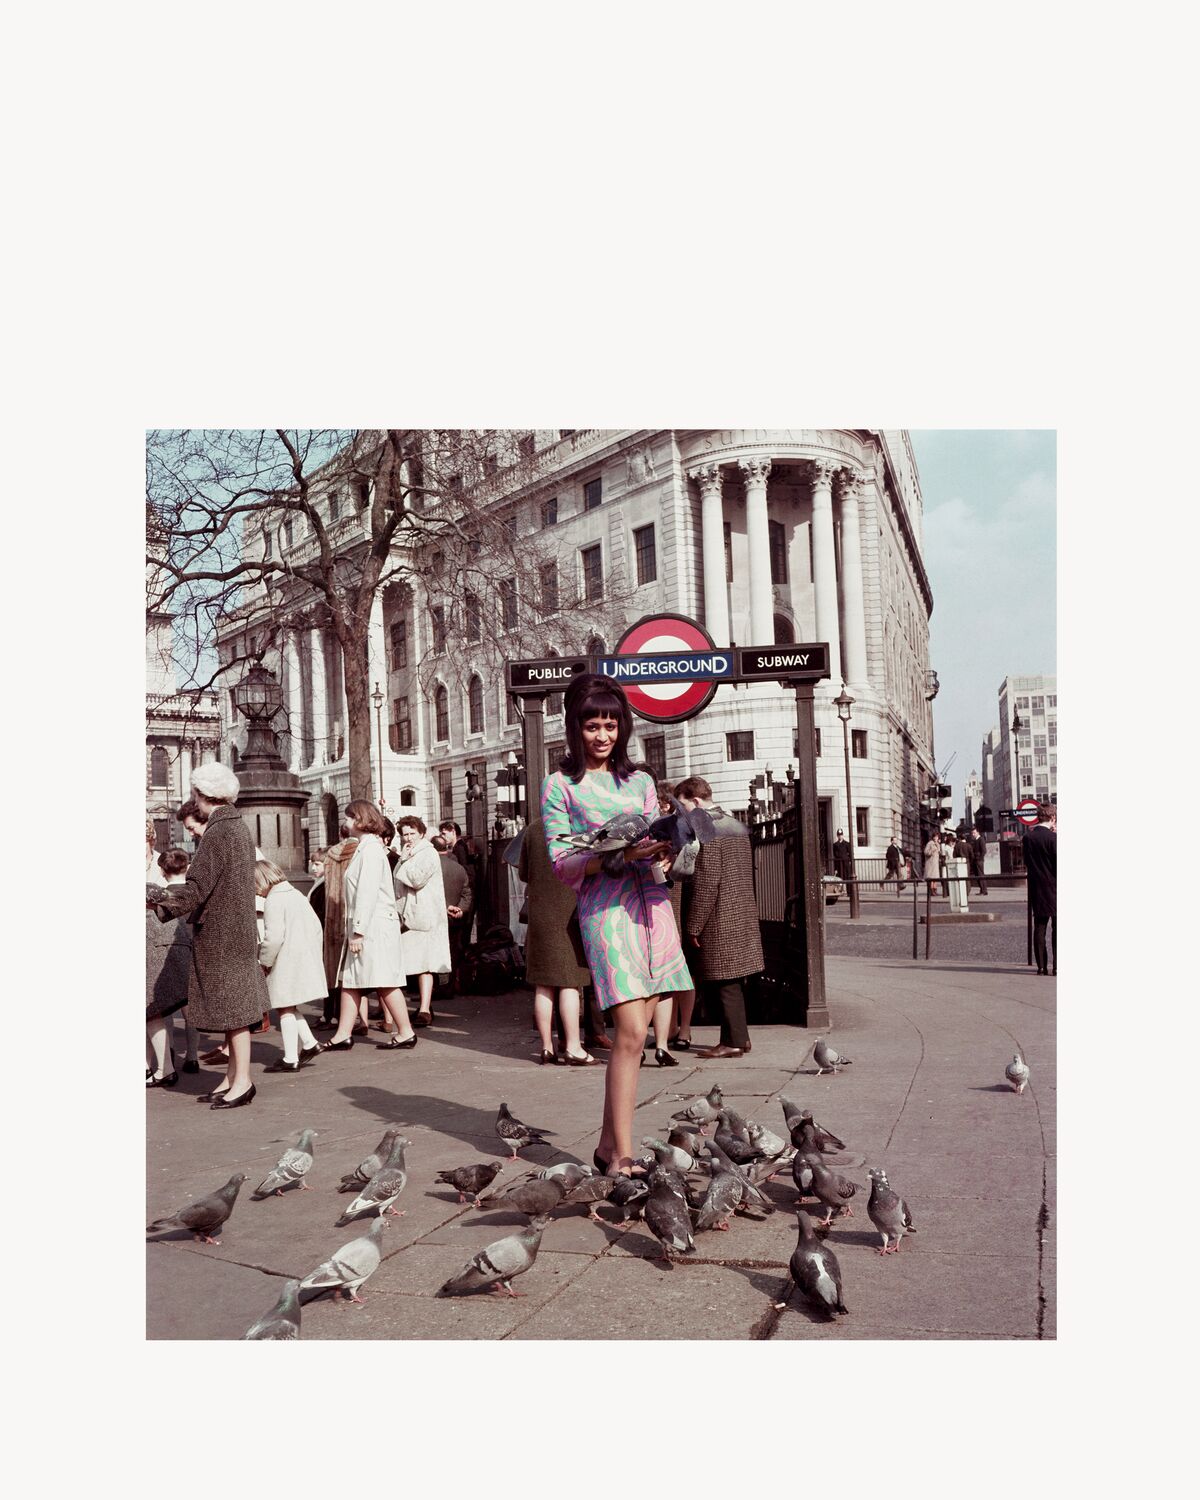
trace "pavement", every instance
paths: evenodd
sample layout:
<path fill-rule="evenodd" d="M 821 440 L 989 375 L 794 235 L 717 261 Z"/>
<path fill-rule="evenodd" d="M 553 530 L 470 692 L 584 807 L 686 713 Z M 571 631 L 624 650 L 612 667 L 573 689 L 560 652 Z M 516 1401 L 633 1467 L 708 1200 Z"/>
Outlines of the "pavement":
<path fill-rule="evenodd" d="M 826 1239 L 839 1257 L 849 1315 L 830 1325 L 795 1292 L 779 1312 L 796 1237 L 793 1182 L 787 1169 L 767 1189 L 779 1210 L 760 1222 L 734 1217 L 730 1231 L 700 1234 L 695 1253 L 664 1270 L 656 1242 L 641 1223 L 626 1231 L 587 1221 L 583 1207 L 561 1209 L 546 1230 L 535 1266 L 514 1284 L 523 1297 L 436 1298 L 435 1291 L 479 1249 L 525 1222 L 518 1214 L 478 1211 L 436 1180 L 437 1171 L 505 1155 L 493 1128 L 499 1102 L 550 1135 L 553 1145 L 530 1147 L 495 1180 L 493 1192 L 534 1167 L 572 1158 L 589 1162 L 598 1137 L 605 1071 L 537 1065 L 529 993 L 445 1000 L 414 1051 L 387 1053 L 361 1041 L 348 1054 L 328 1054 L 297 1075 L 261 1075 L 260 1066 L 278 1055 L 278 1031 L 253 1039 L 256 1100 L 246 1109 L 213 1112 L 194 1098 L 217 1081 L 214 1071 L 182 1076 L 175 1090 L 149 1090 L 147 1223 L 220 1186 L 237 1169 L 249 1175 L 217 1247 L 177 1234 L 147 1241 L 147 1336 L 151 1339 L 235 1340 L 274 1302 L 284 1277 L 303 1276 L 370 1224 L 334 1227 L 350 1199 L 334 1189 L 394 1121 L 412 1141 L 403 1216 L 387 1226 L 383 1264 L 361 1290 L 365 1305 L 335 1304 L 327 1293 L 304 1303 L 303 1339 L 678 1340 L 1040 1339 L 1056 1337 L 1055 1024 L 1057 983 L 1017 963 L 830 956 L 826 968 L 833 1041 L 854 1063 L 837 1074 L 819 1076 L 807 1054 L 818 1032 L 787 1026 L 754 1027 L 752 1054 L 739 1060 L 703 1061 L 681 1051 L 676 1068 L 657 1069 L 649 1052 L 640 1079 L 636 1135 L 660 1134 L 679 1101 L 720 1083 L 732 1107 L 782 1133 L 781 1091 L 847 1143 L 833 1164 L 859 1186 L 851 1217 L 838 1218 Z M 867 1214 L 868 1167 L 881 1165 L 911 1208 L 917 1231 L 885 1258 Z M 305 1124 L 318 1130 L 309 1190 L 253 1202 L 248 1195 Z M 1004 1083 L 1004 1067 L 1018 1049 L 1031 1066 L 1031 1085 L 1018 1097 Z M 696 1027 L 694 1046 L 716 1041 L 715 1027 Z"/>

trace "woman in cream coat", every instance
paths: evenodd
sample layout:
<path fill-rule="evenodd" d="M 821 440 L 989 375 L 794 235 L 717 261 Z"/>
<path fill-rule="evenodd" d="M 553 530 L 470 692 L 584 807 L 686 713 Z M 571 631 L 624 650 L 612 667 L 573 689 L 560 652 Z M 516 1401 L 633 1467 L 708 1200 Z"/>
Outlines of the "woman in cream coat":
<path fill-rule="evenodd" d="M 266 974 L 271 1005 L 278 1009 L 284 1055 L 266 1067 L 265 1072 L 295 1072 L 315 1059 L 321 1049 L 306 1020 L 296 1008 L 305 1002 L 324 1001 L 327 995 L 320 920 L 304 895 L 288 882 L 284 871 L 270 860 L 258 859 L 255 868 L 256 894 L 264 901 L 264 935 L 259 945 L 258 960 Z"/>
<path fill-rule="evenodd" d="M 419 1008 L 413 1019 L 416 1026 L 429 1026 L 432 1021 L 433 974 L 448 974 L 451 969 L 448 917 L 440 860 L 437 853 L 424 837 L 427 828 L 419 818 L 409 815 L 399 819 L 396 826 L 402 845 L 399 863 L 394 871 L 395 891 L 400 900 L 403 957 L 408 974 L 418 976 Z"/>
<path fill-rule="evenodd" d="M 406 979 L 401 956 L 400 925 L 386 852 L 380 835 L 386 830 L 382 814 L 366 800 L 353 800 L 345 808 L 345 822 L 349 837 L 359 840 L 344 877 L 345 937 L 340 966 L 341 999 L 339 1024 L 333 1037 L 321 1044 L 322 1051 L 348 1051 L 353 1045 L 352 1031 L 363 989 L 376 988 L 382 1005 L 396 1027 L 396 1033 L 381 1047 L 412 1048 L 417 1040 L 411 1024 L 402 986 Z"/>

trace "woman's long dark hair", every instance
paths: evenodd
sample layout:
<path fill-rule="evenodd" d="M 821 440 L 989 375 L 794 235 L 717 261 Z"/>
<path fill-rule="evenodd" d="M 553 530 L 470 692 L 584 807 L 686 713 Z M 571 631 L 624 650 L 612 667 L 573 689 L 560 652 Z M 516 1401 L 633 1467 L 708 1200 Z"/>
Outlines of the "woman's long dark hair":
<path fill-rule="evenodd" d="M 581 781 L 586 769 L 582 730 L 585 719 L 598 716 L 615 718 L 618 725 L 616 741 L 607 766 L 617 783 L 633 774 L 635 769 L 628 752 L 628 744 L 633 728 L 633 716 L 625 694 L 620 685 L 598 674 L 580 674 L 573 679 L 565 694 L 565 723 L 566 751 L 560 759 L 559 769 L 575 783 Z"/>

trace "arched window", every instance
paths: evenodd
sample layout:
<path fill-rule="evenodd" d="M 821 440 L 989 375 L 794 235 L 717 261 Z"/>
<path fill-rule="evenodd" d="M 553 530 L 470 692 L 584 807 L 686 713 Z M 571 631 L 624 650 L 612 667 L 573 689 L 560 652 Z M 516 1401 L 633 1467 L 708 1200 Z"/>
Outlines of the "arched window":
<path fill-rule="evenodd" d="M 585 648 L 585 654 L 589 655 L 602 656 L 607 654 L 605 643 L 599 636 L 592 636 L 588 641 Z"/>
<path fill-rule="evenodd" d="M 448 693 L 445 686 L 439 684 L 435 692 L 435 717 L 436 723 L 435 738 L 440 741 L 449 741 L 449 735 Z"/>
<path fill-rule="evenodd" d="M 469 732 L 473 734 L 483 734 L 484 728 L 483 687 L 479 675 L 474 675 L 470 680 L 468 690 Z"/>
<path fill-rule="evenodd" d="M 774 644 L 795 643 L 795 635 L 793 623 L 785 616 L 781 614 L 775 614 L 773 618 L 774 628 Z"/>
<path fill-rule="evenodd" d="M 169 764 L 166 748 L 156 746 L 151 749 L 151 786 L 158 788 L 168 786 Z"/>
<path fill-rule="evenodd" d="M 411 807 L 416 805 L 415 792 L 413 788 L 403 788 L 400 794 L 400 805 L 406 807 Z"/>

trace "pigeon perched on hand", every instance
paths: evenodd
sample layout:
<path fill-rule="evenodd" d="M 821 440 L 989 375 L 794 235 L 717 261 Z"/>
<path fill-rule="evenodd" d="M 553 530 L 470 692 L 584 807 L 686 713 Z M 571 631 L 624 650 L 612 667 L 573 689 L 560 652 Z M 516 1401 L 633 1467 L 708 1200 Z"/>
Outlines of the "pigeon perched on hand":
<path fill-rule="evenodd" d="M 300 1335 L 301 1311 L 298 1295 L 300 1283 L 296 1278 L 285 1281 L 279 1297 L 273 1307 L 253 1324 L 242 1337 L 243 1340 L 275 1340 L 298 1339 Z"/>
<path fill-rule="evenodd" d="M 381 1217 L 384 1213 L 402 1217 L 406 1210 L 395 1210 L 394 1203 L 406 1186 L 408 1176 L 405 1161 L 405 1149 L 413 1143 L 400 1135 L 394 1139 L 387 1161 L 335 1222 L 339 1226 L 347 1224 L 359 1213 L 374 1209 Z"/>
<path fill-rule="evenodd" d="M 312 1142 L 317 1133 L 312 1127 L 306 1127 L 301 1131 L 297 1144 L 284 1151 L 276 1165 L 250 1196 L 255 1200 L 260 1200 L 273 1193 L 281 1196 L 285 1187 L 297 1182 L 302 1190 L 310 1190 L 303 1179 L 313 1164 Z"/>
<path fill-rule="evenodd" d="M 146 1229 L 147 1234 L 179 1229 L 189 1230 L 197 1240 L 207 1244 L 220 1245 L 219 1238 L 214 1237 L 231 1215 L 241 1185 L 246 1179 L 246 1173 L 238 1172 L 233 1175 L 227 1183 L 213 1193 L 186 1206 L 172 1215 L 153 1221 Z"/>
<path fill-rule="evenodd" d="M 340 1302 L 343 1290 L 348 1292 L 351 1302 L 361 1304 L 363 1300 L 358 1295 L 358 1290 L 378 1267 L 381 1261 L 381 1240 L 386 1221 L 381 1214 L 372 1224 L 367 1234 L 347 1243 L 300 1282 L 300 1291 L 333 1289 L 335 1301 Z"/>
<path fill-rule="evenodd" d="M 819 1037 L 815 1042 L 813 1052 L 814 1058 L 818 1065 L 818 1072 L 832 1071 L 836 1074 L 839 1068 L 851 1064 L 852 1059 L 829 1046 L 823 1037 Z"/>
<path fill-rule="evenodd" d="M 906 1232 L 917 1232 L 908 1205 L 890 1186 L 885 1169 L 872 1169 L 867 1170 L 872 1183 L 867 1209 L 868 1215 L 883 1237 L 883 1246 L 878 1254 L 899 1253 L 901 1240 Z"/>
<path fill-rule="evenodd" d="M 384 1165 L 391 1151 L 394 1140 L 401 1134 L 401 1126 L 391 1126 L 385 1133 L 375 1151 L 361 1162 L 353 1171 L 343 1176 L 337 1190 L 341 1192 L 359 1192 Z"/>
<path fill-rule="evenodd" d="M 838 1314 L 849 1314 L 844 1304 L 840 1267 L 832 1248 L 817 1238 L 812 1220 L 804 1210 L 797 1211 L 798 1241 L 789 1263 L 791 1282 L 802 1291 L 808 1300 L 834 1320 Z M 778 1309 L 785 1308 L 787 1297 L 773 1305 Z"/>
<path fill-rule="evenodd" d="M 560 1177 L 515 1183 L 502 1193 L 493 1194 L 478 1198 L 475 1206 L 482 1211 L 492 1211 L 498 1209 L 509 1209 L 531 1217 L 548 1217 L 566 1196 L 567 1188 Z"/>
<path fill-rule="evenodd" d="M 503 1169 L 502 1161 L 488 1164 L 480 1163 L 439 1172 L 436 1180 L 454 1187 L 458 1194 L 459 1204 L 466 1202 L 468 1193 L 473 1196 L 478 1207 L 479 1194 L 490 1185 L 494 1179 Z"/>
<path fill-rule="evenodd" d="M 511 1114 L 506 1103 L 501 1102 L 494 1127 L 499 1137 L 512 1150 L 510 1160 L 516 1160 L 518 1151 L 532 1144 L 552 1144 L 545 1139 L 545 1132 L 538 1128 L 527 1126 Z"/>
<path fill-rule="evenodd" d="M 1006 1078 L 1013 1090 L 1019 1094 L 1023 1092 L 1030 1078 L 1030 1070 L 1018 1052 L 1006 1068 L 1005 1073 Z"/>
<path fill-rule="evenodd" d="M 844 1216 L 854 1216 L 847 1200 L 857 1193 L 857 1185 L 849 1181 L 820 1163 L 813 1162 L 812 1166 L 813 1176 L 811 1191 L 813 1195 L 826 1205 L 827 1211 L 825 1219 L 819 1222 L 817 1227 L 829 1228 L 836 1208 Z"/>
<path fill-rule="evenodd" d="M 533 1217 L 525 1230 L 489 1244 L 472 1258 L 458 1275 L 447 1280 L 438 1291 L 437 1296 L 455 1296 L 483 1292 L 495 1294 L 501 1290 L 514 1298 L 525 1294 L 512 1289 L 511 1280 L 529 1270 L 535 1262 L 544 1230 L 549 1220 L 547 1216 Z"/>
<path fill-rule="evenodd" d="M 723 1094 L 719 1085 L 713 1085 L 707 1095 L 695 1097 L 686 1103 L 683 1109 L 674 1113 L 670 1118 L 675 1121 L 681 1121 L 698 1128 L 703 1135 L 706 1124 L 715 1124 L 723 1104 Z"/>

